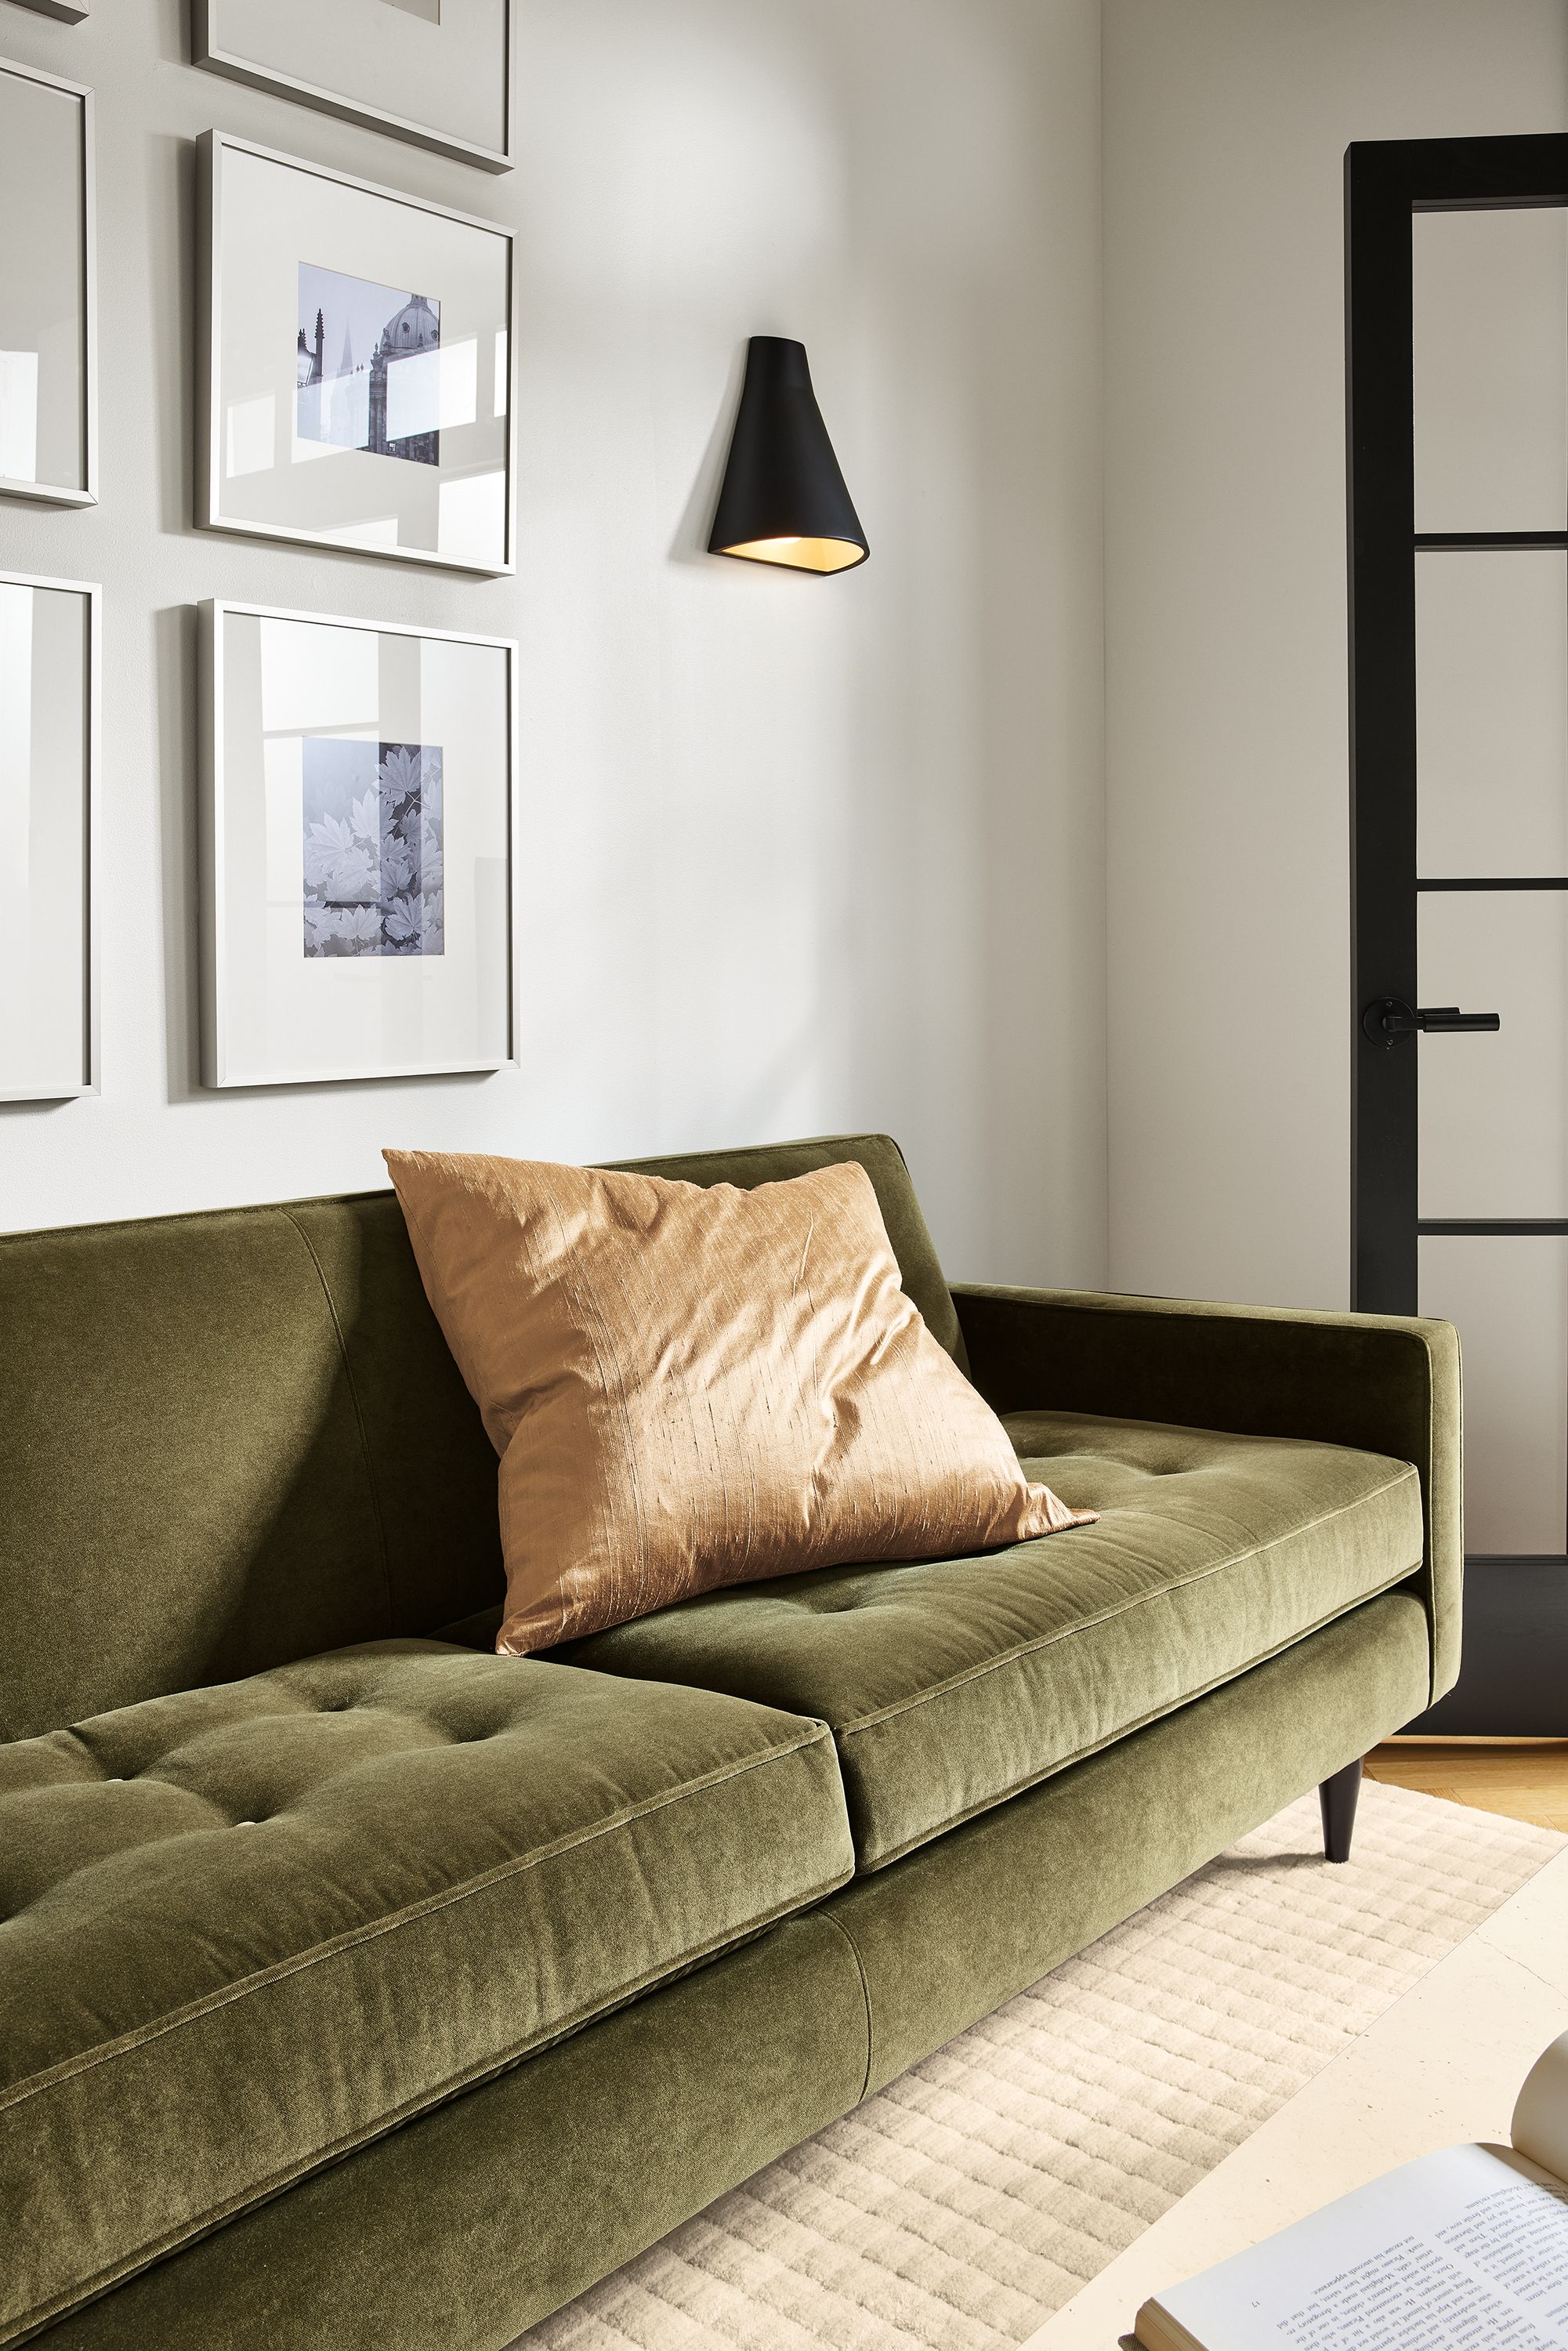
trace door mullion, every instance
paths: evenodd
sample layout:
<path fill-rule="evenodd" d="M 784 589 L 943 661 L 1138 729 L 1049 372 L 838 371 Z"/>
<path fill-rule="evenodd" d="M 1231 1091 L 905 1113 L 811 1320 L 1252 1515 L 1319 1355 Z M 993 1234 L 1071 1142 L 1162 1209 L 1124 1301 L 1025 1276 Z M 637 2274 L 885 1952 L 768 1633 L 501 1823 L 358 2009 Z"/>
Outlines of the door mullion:
<path fill-rule="evenodd" d="M 1413 1050 L 1390 1054 L 1362 1032 L 1361 1008 L 1382 996 L 1416 1001 L 1416 748 L 1411 219 L 1412 194 L 1403 149 L 1353 145 L 1346 157 L 1347 454 L 1350 537 L 1351 799 L 1352 802 L 1353 1302 L 1362 1310 L 1413 1313 L 1416 1307 L 1416 1055 Z"/>
<path fill-rule="evenodd" d="M 1416 533 L 1414 545 L 1416 552 L 1447 551 L 1557 551 L 1568 549 L 1568 530 L 1539 531 Z"/>

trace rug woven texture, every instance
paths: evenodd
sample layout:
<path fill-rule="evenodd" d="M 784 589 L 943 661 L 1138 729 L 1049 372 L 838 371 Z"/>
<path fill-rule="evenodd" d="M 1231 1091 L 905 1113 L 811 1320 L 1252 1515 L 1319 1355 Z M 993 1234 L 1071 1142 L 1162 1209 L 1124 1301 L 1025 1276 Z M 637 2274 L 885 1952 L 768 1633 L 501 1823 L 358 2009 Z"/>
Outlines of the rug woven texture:
<path fill-rule="evenodd" d="M 1322 1863 L 1315 1795 L 1291 1806 L 1187 1881 L 526 2335 L 514 2351 L 1008 2351 L 1021 2342 L 1568 1843 L 1556 1833 L 1367 1781 L 1348 1865 Z"/>

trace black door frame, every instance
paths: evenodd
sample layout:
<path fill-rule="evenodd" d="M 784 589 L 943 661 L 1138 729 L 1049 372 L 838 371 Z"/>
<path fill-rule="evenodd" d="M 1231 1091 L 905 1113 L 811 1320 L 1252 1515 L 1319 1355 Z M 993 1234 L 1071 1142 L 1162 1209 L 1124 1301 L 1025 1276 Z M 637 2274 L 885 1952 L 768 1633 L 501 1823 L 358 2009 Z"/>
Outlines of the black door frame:
<path fill-rule="evenodd" d="M 1412 215 L 1416 212 L 1568 206 L 1568 134 L 1353 143 L 1345 157 L 1347 419 L 1352 881 L 1352 1301 L 1358 1311 L 1416 1313 L 1419 1233 L 1568 1233 L 1568 1219 L 1417 1221 L 1416 1039 L 1411 1036 L 1392 1052 L 1363 1032 L 1363 1009 L 1381 998 L 1417 1004 L 1416 557 L 1422 549 L 1568 549 L 1568 531 L 1416 535 L 1414 511 Z M 1448 1734 L 1568 1736 L 1568 1563 L 1472 1557 L 1467 1581 L 1464 1670 L 1458 1688 L 1414 1727 Z"/>

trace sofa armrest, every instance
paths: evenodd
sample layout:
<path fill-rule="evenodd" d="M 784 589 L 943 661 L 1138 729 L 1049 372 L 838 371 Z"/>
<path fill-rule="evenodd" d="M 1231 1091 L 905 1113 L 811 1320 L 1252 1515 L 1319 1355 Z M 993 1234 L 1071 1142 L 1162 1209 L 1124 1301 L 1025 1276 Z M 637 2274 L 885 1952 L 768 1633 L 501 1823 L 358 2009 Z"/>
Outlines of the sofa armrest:
<path fill-rule="evenodd" d="M 1434 1700 L 1453 1686 L 1458 1673 L 1462 1584 L 1462 1441 L 1458 1333 L 1446 1322 L 1387 1316 L 1241 1307 L 1203 1301 L 957 1284 L 953 1288 L 976 1384 L 998 1414 L 1026 1409 L 1074 1411 L 1257 1435 L 1309 1437 L 1411 1461 L 1420 1475 L 1425 1520 L 1425 1585 L 1431 1628 Z"/>

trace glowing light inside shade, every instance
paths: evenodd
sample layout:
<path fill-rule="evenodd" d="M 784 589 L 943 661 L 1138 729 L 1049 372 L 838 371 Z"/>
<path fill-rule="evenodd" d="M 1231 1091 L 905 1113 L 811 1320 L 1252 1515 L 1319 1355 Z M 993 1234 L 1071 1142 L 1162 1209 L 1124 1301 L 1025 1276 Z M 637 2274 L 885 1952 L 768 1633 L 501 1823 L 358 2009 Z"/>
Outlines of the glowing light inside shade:
<path fill-rule="evenodd" d="M 835 539 L 800 537 L 782 537 L 735 544 L 721 550 L 730 556 L 819 572 L 833 572 L 864 560 L 864 549 L 852 542 Z"/>

